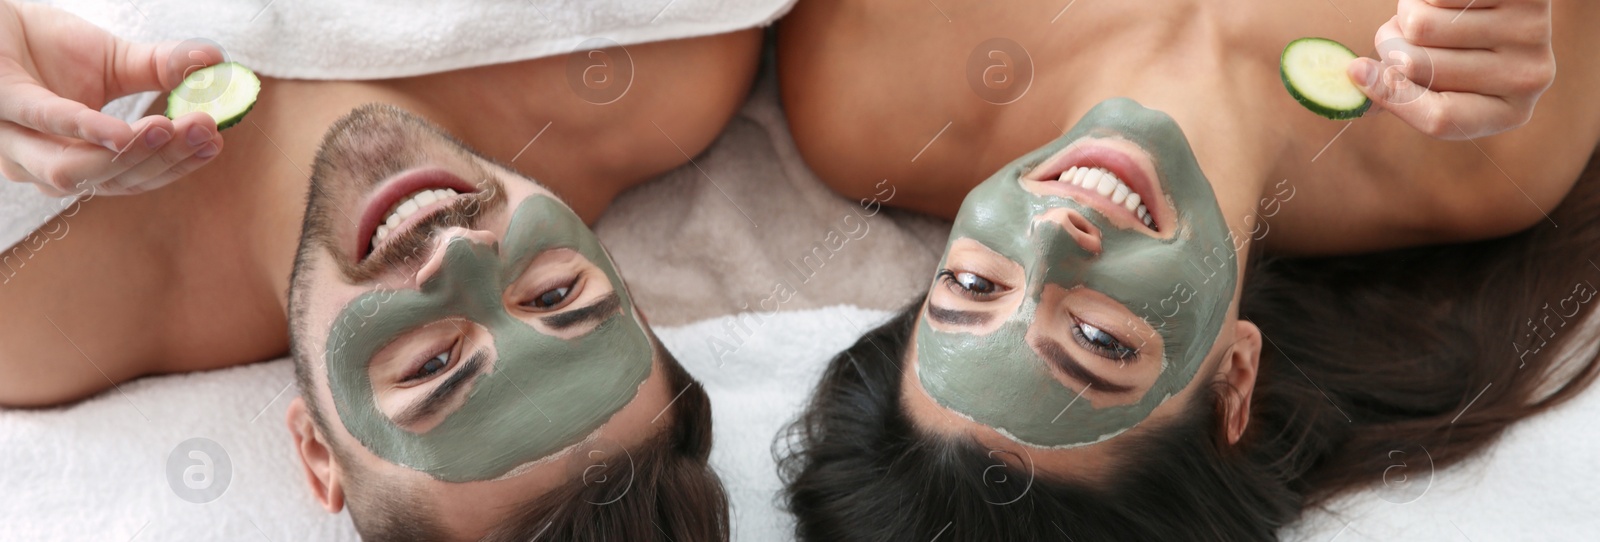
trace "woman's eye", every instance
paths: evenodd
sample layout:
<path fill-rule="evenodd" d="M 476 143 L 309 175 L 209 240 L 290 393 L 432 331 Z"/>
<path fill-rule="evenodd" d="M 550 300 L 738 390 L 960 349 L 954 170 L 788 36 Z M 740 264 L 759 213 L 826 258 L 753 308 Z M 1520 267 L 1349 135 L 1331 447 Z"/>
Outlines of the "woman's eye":
<path fill-rule="evenodd" d="M 450 365 L 451 355 L 451 350 L 446 350 L 422 363 L 414 373 L 405 379 L 406 382 L 427 378 L 439 373 L 445 369 Z"/>
<path fill-rule="evenodd" d="M 1115 360 L 1126 360 L 1137 355 L 1138 351 L 1125 345 L 1110 334 L 1090 324 L 1079 322 L 1074 327 L 1074 336 L 1082 346 L 1104 357 Z"/>
<path fill-rule="evenodd" d="M 999 293 L 1000 287 L 991 281 L 978 275 L 968 272 L 955 272 L 948 270 L 942 270 L 939 275 L 941 280 L 961 290 L 967 294 L 976 297 L 987 297 Z"/>
<path fill-rule="evenodd" d="M 567 300 L 577 282 L 575 278 L 571 283 L 544 291 L 534 298 L 531 304 L 534 308 L 541 309 L 550 309 L 558 306 Z"/>

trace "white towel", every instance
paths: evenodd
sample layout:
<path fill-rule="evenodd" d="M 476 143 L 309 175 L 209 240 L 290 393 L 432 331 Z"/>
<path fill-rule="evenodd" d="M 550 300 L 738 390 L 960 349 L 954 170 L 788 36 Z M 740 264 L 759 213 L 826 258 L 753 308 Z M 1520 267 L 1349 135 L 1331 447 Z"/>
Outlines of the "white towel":
<path fill-rule="evenodd" d="M 228 369 L 137 380 L 72 407 L 37 411 L 0 410 L 0 489 L 0 540 L 261 540 L 357 541 L 347 513 L 332 516 L 317 506 L 305 481 L 284 422 L 287 404 L 295 395 L 291 361 L 280 360 Z M 725 481 L 732 505 L 735 541 L 786 541 L 793 524 L 774 498 L 780 486 L 769 449 L 773 435 L 797 412 L 830 356 L 848 346 L 861 332 L 859 326 L 873 326 L 890 314 L 846 306 L 768 315 L 736 350 L 718 357 L 706 338 L 721 334 L 722 319 L 655 331 L 663 342 L 705 386 L 713 404 L 714 449 L 711 463 Z M 226 487 L 215 501 L 197 503 L 182 499 L 168 478 L 184 474 L 168 468 L 169 455 L 193 437 L 216 442 L 223 454 L 213 454 L 211 480 L 195 480 L 195 487 Z M 183 469 L 200 464 L 183 453 L 178 455 Z M 221 455 L 227 456 L 228 475 L 221 475 Z"/>
<path fill-rule="evenodd" d="M 625 45 L 709 35 L 767 25 L 785 13 L 795 0 L 459 0 L 455 1 L 297 0 L 55 0 L 47 2 L 72 12 L 120 36 L 138 40 L 206 38 L 221 45 L 230 59 L 240 61 L 259 73 L 280 78 L 321 79 L 378 79 L 415 75 L 564 54 L 593 37 Z"/>

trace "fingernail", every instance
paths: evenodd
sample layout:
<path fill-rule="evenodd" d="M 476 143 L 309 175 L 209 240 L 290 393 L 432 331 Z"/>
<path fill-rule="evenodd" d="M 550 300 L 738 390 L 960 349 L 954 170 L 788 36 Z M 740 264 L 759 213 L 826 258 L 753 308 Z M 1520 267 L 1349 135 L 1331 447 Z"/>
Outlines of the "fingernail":
<path fill-rule="evenodd" d="M 155 127 L 146 132 L 144 140 L 148 148 L 154 149 L 159 147 L 167 142 L 171 139 L 171 132 L 163 128 Z"/>
<path fill-rule="evenodd" d="M 121 151 L 115 143 L 115 142 L 108 138 L 102 138 L 97 141 L 101 146 L 111 151 L 115 152 L 119 152 Z"/>
<path fill-rule="evenodd" d="M 196 152 L 195 156 L 204 159 L 210 158 L 218 154 L 220 149 L 216 144 L 212 143 L 201 148 Z"/>
<path fill-rule="evenodd" d="M 209 141 L 211 137 L 203 127 L 196 125 L 189 128 L 187 132 L 186 138 L 189 145 L 197 147 Z"/>

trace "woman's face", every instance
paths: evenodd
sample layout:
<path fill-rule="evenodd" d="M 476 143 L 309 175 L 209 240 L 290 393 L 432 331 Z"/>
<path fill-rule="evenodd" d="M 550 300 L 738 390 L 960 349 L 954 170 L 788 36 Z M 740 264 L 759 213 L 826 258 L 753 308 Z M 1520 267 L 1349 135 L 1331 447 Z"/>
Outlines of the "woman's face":
<path fill-rule="evenodd" d="M 1223 332 L 1236 291 L 1238 271 L 1233 240 L 1211 188 L 1179 127 L 1170 117 L 1124 98 L 1097 104 L 1068 134 L 1010 164 L 972 191 L 955 220 L 947 250 L 917 326 L 912 366 L 917 392 L 907 396 L 908 407 L 924 396 L 938 407 L 1022 444 L 1046 448 L 1078 447 L 1106 440 L 1138 425 L 1194 382 Z"/>

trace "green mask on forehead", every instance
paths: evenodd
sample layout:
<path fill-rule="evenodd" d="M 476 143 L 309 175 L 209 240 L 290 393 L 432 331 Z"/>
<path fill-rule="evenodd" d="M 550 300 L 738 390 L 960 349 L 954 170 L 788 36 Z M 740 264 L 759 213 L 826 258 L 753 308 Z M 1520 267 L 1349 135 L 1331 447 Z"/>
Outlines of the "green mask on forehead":
<path fill-rule="evenodd" d="M 1133 427 L 1193 380 L 1220 330 L 1235 291 L 1237 266 L 1230 233 L 1208 180 L 1204 176 L 1180 128 L 1169 116 L 1122 97 L 1096 104 L 1066 135 L 1011 163 L 974 189 L 966 198 L 953 225 L 949 243 L 967 237 L 1020 264 L 1026 272 L 1025 299 L 997 330 L 983 335 L 935 330 L 923 317 L 918 326 L 917 352 L 920 383 L 936 402 L 1026 444 L 1044 447 L 1071 447 L 1103 441 Z M 1165 342 L 1158 381 L 1134 404 L 1095 408 L 1053 377 L 1049 365 L 1026 340 L 1045 288 L 1051 284 L 1069 290 L 1080 286 L 1105 294 L 1148 322 Z M 1033 194 L 1025 189 L 1018 178 L 1051 156 L 1082 137 L 1120 138 L 1133 142 L 1151 154 L 1164 196 L 1177 209 L 1171 239 L 1157 239 L 1143 230 L 1120 229 L 1098 211 L 1068 198 Z M 1101 231 L 1102 251 L 1098 256 L 1083 249 L 1060 224 L 1042 220 L 1043 213 L 1056 208 L 1074 209 Z M 1068 329 L 1037 330 L 1043 335 L 1059 337 Z"/>
<path fill-rule="evenodd" d="M 500 248 L 457 238 L 448 243 L 441 268 L 417 290 L 368 292 L 351 301 L 336 319 L 327 344 L 328 378 L 337 412 L 351 434 L 377 456 L 448 482 L 491 480 L 582 441 L 629 402 L 652 370 L 653 349 L 643 326 L 635 317 L 625 287 L 593 232 L 569 209 L 547 196 L 530 196 L 515 210 Z M 446 318 L 464 318 L 487 328 L 492 338 L 497 362 L 475 378 L 463 405 L 425 433 L 415 434 L 398 426 L 378 408 L 367 368 L 372 357 L 400 334 Z M 501 296 L 539 254 L 558 247 L 574 250 L 602 269 L 621 300 L 621 309 L 584 336 L 569 340 L 547 335 L 507 312 Z"/>

